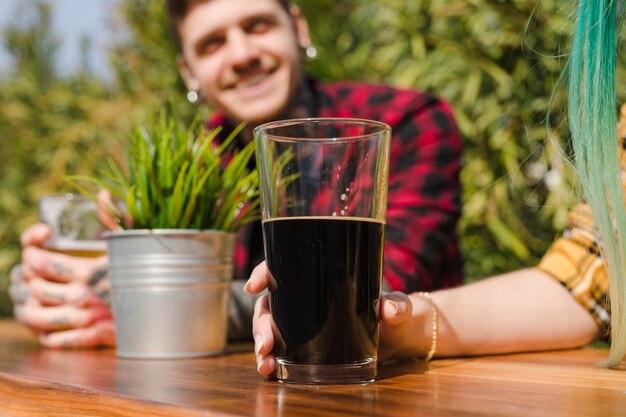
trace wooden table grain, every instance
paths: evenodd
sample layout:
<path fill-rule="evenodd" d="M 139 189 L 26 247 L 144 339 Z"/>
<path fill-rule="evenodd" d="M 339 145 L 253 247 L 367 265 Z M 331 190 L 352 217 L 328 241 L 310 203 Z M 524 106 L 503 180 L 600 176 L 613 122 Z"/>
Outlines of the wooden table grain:
<path fill-rule="evenodd" d="M 410 362 L 379 367 L 380 378 L 372 384 L 360 385 L 300 386 L 265 380 L 256 373 L 253 352 L 231 353 L 217 357 L 179 360 L 134 360 L 117 358 L 111 349 L 68 351 L 41 349 L 26 329 L 11 321 L 0 321 L 0 416 L 258 416 L 262 417 L 277 416 L 499 416 L 626 416 L 626 372 L 602 368 L 607 351 L 588 349 L 443 360 L 436 360 L 430 363 Z"/>

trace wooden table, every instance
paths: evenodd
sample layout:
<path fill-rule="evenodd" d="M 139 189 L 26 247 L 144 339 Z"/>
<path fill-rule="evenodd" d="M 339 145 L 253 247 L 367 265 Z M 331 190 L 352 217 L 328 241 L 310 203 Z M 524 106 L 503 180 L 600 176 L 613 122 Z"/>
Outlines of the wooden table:
<path fill-rule="evenodd" d="M 113 350 L 62 351 L 41 349 L 26 329 L 11 321 L 0 321 L 0 416 L 287 416 L 531 416 L 626 416 L 626 372 L 605 369 L 600 364 L 607 356 L 607 351 L 588 349 L 434 361 L 430 363 L 416 362 L 383 366 L 379 368 L 380 380 L 366 385 L 300 386 L 265 380 L 256 373 L 253 352 L 232 353 L 218 357 L 186 360 L 133 360 L 116 358 Z"/>

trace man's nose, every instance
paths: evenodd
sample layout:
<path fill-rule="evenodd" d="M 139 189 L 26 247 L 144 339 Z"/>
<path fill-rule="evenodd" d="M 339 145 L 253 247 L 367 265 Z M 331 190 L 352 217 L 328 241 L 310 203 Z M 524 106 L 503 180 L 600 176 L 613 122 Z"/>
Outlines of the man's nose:
<path fill-rule="evenodd" d="M 233 67 L 244 69 L 252 63 L 258 61 L 259 55 L 259 50 L 257 46 L 248 34 L 247 34 L 242 30 L 238 29 L 231 32 L 228 37 L 228 55 Z"/>

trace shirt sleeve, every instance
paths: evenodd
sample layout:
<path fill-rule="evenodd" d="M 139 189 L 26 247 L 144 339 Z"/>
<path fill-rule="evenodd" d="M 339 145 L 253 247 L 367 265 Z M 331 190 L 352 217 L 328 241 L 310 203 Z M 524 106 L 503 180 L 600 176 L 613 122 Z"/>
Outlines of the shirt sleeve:
<path fill-rule="evenodd" d="M 254 308 L 256 301 L 262 294 L 254 295 L 248 294 L 243 291 L 246 281 L 242 280 L 236 280 L 230 282 L 230 297 L 228 307 L 228 326 L 227 341 L 234 342 L 250 341 L 252 338 L 252 319 L 254 312 Z"/>
<path fill-rule="evenodd" d="M 384 274 L 387 285 L 392 289 L 409 292 L 449 287 L 461 284 L 462 279 L 461 264 L 456 228 L 461 213 L 459 172 L 460 168 L 461 137 L 450 110 L 445 103 L 431 96 L 410 102 L 404 96 L 396 99 L 392 106 L 406 110 L 404 114 L 393 126 L 388 197 L 387 224 L 385 231 Z"/>
<path fill-rule="evenodd" d="M 608 302 L 608 276 L 603 261 L 584 236 L 568 233 L 573 229 L 569 229 L 565 236 L 558 239 L 554 242 L 543 257 L 537 268 L 551 276 L 563 285 L 580 305 L 587 310 L 601 329 L 604 336 L 608 336 L 609 332 L 610 316 Z"/>
<path fill-rule="evenodd" d="M 562 236 L 553 243 L 543 257 L 537 268 L 551 276 L 562 284 L 579 304 L 589 312 L 602 331 L 602 335 L 607 339 L 610 333 L 609 280 L 605 266 L 600 254 L 600 238 L 593 219 L 591 209 L 588 203 L 583 201 L 574 207 L 568 214 L 568 225 Z M 626 104 L 621 107 L 621 117 L 617 126 L 618 134 L 618 149 L 621 166 L 622 185 L 626 193 Z"/>

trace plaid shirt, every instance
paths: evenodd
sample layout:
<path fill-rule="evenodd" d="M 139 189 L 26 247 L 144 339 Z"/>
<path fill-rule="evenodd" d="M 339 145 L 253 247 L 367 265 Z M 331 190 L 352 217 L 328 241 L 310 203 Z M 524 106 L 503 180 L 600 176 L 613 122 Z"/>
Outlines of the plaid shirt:
<path fill-rule="evenodd" d="M 386 288 L 408 292 L 450 287 L 462 283 L 461 263 L 456 232 L 457 223 L 461 212 L 459 175 L 460 167 L 461 138 L 450 109 L 447 104 L 429 94 L 389 87 L 344 82 L 328 84 L 310 80 L 305 84 L 308 88 L 291 110 L 291 117 L 349 117 L 381 121 L 392 127 L 387 217 L 384 252 L 384 274 Z M 252 269 L 264 259 L 261 222 L 248 225 L 240 232 L 235 257 L 235 279 L 247 279 Z M 218 114 L 208 124 L 209 128 L 223 125 L 222 139 L 233 129 L 223 116 Z"/>

